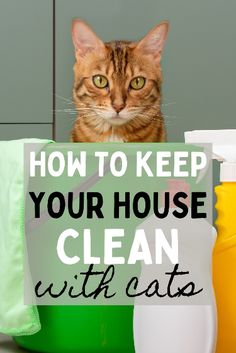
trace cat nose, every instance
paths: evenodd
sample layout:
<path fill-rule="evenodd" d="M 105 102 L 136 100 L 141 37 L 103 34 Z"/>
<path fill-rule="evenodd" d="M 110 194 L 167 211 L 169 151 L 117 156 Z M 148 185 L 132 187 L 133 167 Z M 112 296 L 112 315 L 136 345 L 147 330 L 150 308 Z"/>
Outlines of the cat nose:
<path fill-rule="evenodd" d="M 124 103 L 118 104 L 114 103 L 116 104 L 113 103 L 113 107 L 118 114 L 121 110 L 123 110 L 125 106 L 125 104 Z"/>

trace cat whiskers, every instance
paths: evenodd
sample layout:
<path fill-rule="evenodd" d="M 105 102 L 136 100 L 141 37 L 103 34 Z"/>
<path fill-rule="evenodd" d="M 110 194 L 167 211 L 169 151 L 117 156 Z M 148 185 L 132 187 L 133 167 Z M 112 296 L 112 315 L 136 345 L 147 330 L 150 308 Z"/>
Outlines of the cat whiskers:
<path fill-rule="evenodd" d="M 68 104 L 74 104 L 74 103 L 72 99 L 72 97 L 70 97 L 70 99 L 57 94 L 55 94 L 56 97 L 62 100 Z"/>
<path fill-rule="evenodd" d="M 98 114 L 96 114 L 95 109 L 94 109 L 90 107 L 77 107 L 73 108 L 55 109 L 54 111 L 58 113 L 66 113 L 70 115 L 76 116 L 78 115 L 82 115 L 79 113 L 84 113 L 84 116 L 86 116 L 86 113 L 90 112 L 89 113 L 88 115 L 91 116 L 92 112 L 98 116 Z M 103 112 L 104 110 L 104 108 L 97 108 L 96 106 L 96 110 L 100 112 Z"/>
<path fill-rule="evenodd" d="M 57 113 L 67 113 L 71 115 L 77 115 L 78 113 L 76 110 L 72 109 L 55 109 L 54 111 Z"/>
<path fill-rule="evenodd" d="M 80 106 L 76 106 L 74 100 L 73 102 L 72 97 L 68 98 L 65 97 L 58 94 L 55 94 L 55 96 L 64 102 L 69 105 L 74 105 L 74 108 L 55 109 L 54 111 L 60 113 L 67 113 L 71 115 L 77 115 L 79 111 L 80 112 L 87 111 L 96 110 L 103 111 L 105 107 L 93 106 L 85 106 L 81 104 Z"/>

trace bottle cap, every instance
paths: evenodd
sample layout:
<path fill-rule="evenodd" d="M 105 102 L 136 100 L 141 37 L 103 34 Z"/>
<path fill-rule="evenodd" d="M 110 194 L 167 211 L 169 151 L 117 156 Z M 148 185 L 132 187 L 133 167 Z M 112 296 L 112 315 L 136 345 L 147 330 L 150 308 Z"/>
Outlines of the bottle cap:
<path fill-rule="evenodd" d="M 224 162 L 222 164 L 221 162 L 220 173 L 220 181 L 223 182 L 236 182 L 236 163 Z"/>

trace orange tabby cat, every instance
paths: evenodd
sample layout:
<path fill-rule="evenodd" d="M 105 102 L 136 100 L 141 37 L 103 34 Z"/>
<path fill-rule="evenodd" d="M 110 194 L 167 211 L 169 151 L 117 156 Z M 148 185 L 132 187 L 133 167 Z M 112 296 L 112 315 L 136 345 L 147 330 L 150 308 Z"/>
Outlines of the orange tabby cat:
<path fill-rule="evenodd" d="M 160 62 L 162 53 L 168 30 L 168 22 L 162 22 L 154 28 L 139 42 L 116 41 L 103 43 L 87 24 L 78 19 L 73 22 L 72 29 L 72 36 L 75 49 L 76 62 L 74 66 L 75 81 L 73 91 L 74 102 L 78 113 L 71 135 L 71 141 L 76 142 L 104 142 L 109 141 L 138 142 L 164 142 L 166 136 L 164 122 L 161 111 L 161 86 L 162 78 Z"/>

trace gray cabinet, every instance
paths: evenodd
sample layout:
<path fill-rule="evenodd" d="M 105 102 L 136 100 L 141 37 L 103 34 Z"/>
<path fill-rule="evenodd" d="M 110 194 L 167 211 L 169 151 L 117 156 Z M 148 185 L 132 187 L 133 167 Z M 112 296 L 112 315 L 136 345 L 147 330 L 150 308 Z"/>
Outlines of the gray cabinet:
<path fill-rule="evenodd" d="M 51 124 L 0 124 L 0 141 L 4 141 L 17 139 L 24 138 L 37 138 L 48 139 L 52 139 L 52 129 Z"/>
<path fill-rule="evenodd" d="M 6 139 L 35 136 L 47 137 L 51 136 L 52 110 L 52 1 L 48 0 L 37 1 L 27 0 L 1 0 L 0 3 L 0 139 Z M 45 124 L 37 127 L 36 123 Z M 20 126 L 21 122 L 29 124 Z"/>

